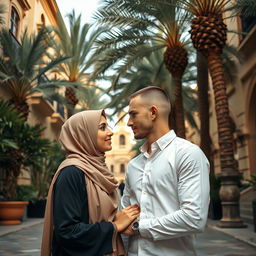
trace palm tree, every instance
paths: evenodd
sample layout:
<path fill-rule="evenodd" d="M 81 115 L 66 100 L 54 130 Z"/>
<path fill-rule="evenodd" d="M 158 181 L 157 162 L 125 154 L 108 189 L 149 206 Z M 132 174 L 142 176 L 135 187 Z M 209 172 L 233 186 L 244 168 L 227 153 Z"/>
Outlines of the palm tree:
<path fill-rule="evenodd" d="M 58 83 L 51 82 L 41 83 L 39 79 L 47 72 L 51 70 L 56 65 L 67 59 L 64 57 L 57 58 L 49 62 L 44 61 L 44 57 L 50 46 L 46 43 L 46 32 L 43 28 L 37 35 L 33 34 L 29 37 L 26 30 L 22 36 L 20 45 L 7 29 L 2 29 L 0 32 L 0 45 L 3 53 L 0 57 L 0 86 L 4 87 L 4 89 L 8 91 L 10 96 L 10 103 L 14 104 L 15 108 L 22 113 L 25 119 L 27 119 L 29 112 L 29 107 L 27 101 L 28 98 L 36 91 L 52 90 L 57 87 Z"/>
<path fill-rule="evenodd" d="M 191 28 L 190 32 L 192 41 L 194 46 L 206 59 L 209 70 L 212 80 L 215 102 L 215 107 L 217 120 L 220 151 L 220 161 L 223 181 L 229 181 L 233 182 L 233 194 L 232 198 L 227 199 L 226 192 L 228 193 L 230 187 L 225 186 L 226 182 L 223 185 L 221 197 L 222 201 L 232 201 L 235 206 L 232 207 L 223 202 L 223 217 L 220 226 L 225 227 L 230 227 L 235 226 L 239 227 L 243 226 L 239 216 L 239 207 L 238 209 L 239 194 L 237 182 L 233 180 L 238 178 L 238 173 L 236 169 L 236 163 L 234 157 L 232 126 L 230 120 L 229 108 L 228 103 L 228 98 L 226 93 L 226 89 L 223 64 L 222 59 L 222 53 L 223 49 L 226 44 L 227 32 L 227 27 L 223 20 L 225 9 L 228 5 L 230 1 L 226 0 L 179 0 L 180 6 L 190 12 L 195 16 L 192 20 Z"/>
<path fill-rule="evenodd" d="M 192 21 L 190 33 L 191 33 L 191 37 L 194 47 L 205 56 L 212 79 L 215 98 L 216 113 L 217 117 L 221 157 L 221 163 L 222 169 L 234 169 L 234 160 L 232 142 L 232 135 L 229 114 L 228 101 L 226 93 L 223 64 L 221 55 L 224 47 L 226 44 L 226 39 L 227 27 L 223 20 L 223 14 L 225 9 L 230 1 L 226 0 L 218 1 L 220 0 L 180 0 L 183 8 L 192 13 L 195 17 Z"/>
<path fill-rule="evenodd" d="M 184 113 L 182 99 L 182 85 L 181 80 L 188 63 L 187 51 L 185 48 L 187 41 L 182 37 L 187 15 L 185 12 L 181 13 L 178 9 L 173 6 L 163 7 L 163 5 L 151 2 L 146 4 L 141 1 L 131 1 L 112 0 L 104 2 L 106 3 L 97 11 L 96 18 L 99 23 L 110 25 L 112 29 L 107 32 L 101 39 L 97 40 L 99 48 L 96 52 L 99 57 L 95 67 L 95 74 L 103 73 L 111 67 L 115 67 L 117 63 L 116 74 L 113 78 L 113 85 L 117 82 L 119 77 L 127 71 L 132 66 L 134 62 L 141 58 L 161 49 L 165 49 L 164 53 L 162 57 L 167 68 L 172 75 L 175 82 L 175 99 L 174 104 L 176 111 L 177 132 L 180 137 L 185 137 Z M 154 42 L 150 45 L 149 43 L 146 48 L 144 44 L 150 40 Z"/>
<path fill-rule="evenodd" d="M 198 97 L 199 114 L 200 120 L 200 146 L 203 151 L 210 162 L 211 154 L 211 142 L 209 124 L 209 110 L 208 81 L 208 70 L 206 61 L 204 57 L 200 52 L 197 52 L 197 75 Z"/>
<path fill-rule="evenodd" d="M 163 55 L 163 50 L 153 52 L 150 56 L 145 57 L 134 64 L 131 69 L 124 74 L 119 80 L 115 87 L 115 91 L 110 94 L 111 98 L 109 105 L 106 107 L 109 108 L 114 109 L 113 115 L 118 112 L 121 112 L 129 103 L 129 96 L 136 91 L 150 85 L 154 85 L 166 90 L 171 100 L 176 97 L 174 95 L 174 90 L 175 84 L 169 72 L 164 64 Z M 195 127 L 197 130 L 197 125 L 194 119 L 193 115 L 197 109 L 196 108 L 196 92 L 190 88 L 189 84 L 195 82 L 195 77 L 192 76 L 192 72 L 188 72 L 189 70 L 188 68 L 187 71 L 184 75 L 184 83 L 187 84 L 183 86 L 184 112 L 186 118 L 192 127 Z"/>
<path fill-rule="evenodd" d="M 74 10 L 69 14 L 67 15 L 69 23 L 69 31 L 67 31 L 66 27 L 62 20 L 60 15 L 57 21 L 57 27 L 52 27 L 50 31 L 51 35 L 49 39 L 52 43 L 54 51 L 53 58 L 59 57 L 63 55 L 70 57 L 67 61 L 57 66 L 55 70 L 57 72 L 66 80 L 70 82 L 75 84 L 75 85 L 67 87 L 65 91 L 65 95 L 68 103 L 70 104 L 69 111 L 69 117 L 73 112 L 75 107 L 78 102 L 76 91 L 82 84 L 83 86 L 87 78 L 86 71 L 91 67 L 93 63 L 93 59 L 91 57 L 92 49 L 95 39 L 101 34 L 104 29 L 102 27 L 94 30 L 90 24 L 81 25 L 81 15 L 76 16 Z"/>
<path fill-rule="evenodd" d="M 107 104 L 107 102 L 106 98 L 102 97 L 106 94 L 106 91 L 103 89 L 95 85 L 89 85 L 91 86 L 82 87 L 77 90 L 77 96 L 79 100 L 79 106 L 77 110 L 79 111 L 83 110 L 100 109 L 105 108 Z"/>

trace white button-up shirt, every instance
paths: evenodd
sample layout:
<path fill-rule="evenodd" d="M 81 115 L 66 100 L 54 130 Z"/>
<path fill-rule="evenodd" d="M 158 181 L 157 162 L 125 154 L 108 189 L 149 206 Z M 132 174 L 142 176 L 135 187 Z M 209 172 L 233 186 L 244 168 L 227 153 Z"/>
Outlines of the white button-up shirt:
<path fill-rule="evenodd" d="M 175 132 L 171 130 L 151 145 L 152 152 L 149 156 L 147 152 L 147 143 L 141 147 L 141 154 L 129 162 L 126 174 L 126 183 L 122 200 L 122 208 L 129 206 L 127 205 L 139 204 L 141 212 L 139 223 L 139 229 L 140 235 L 134 235 L 129 237 L 129 243 L 128 256 L 181 256 L 196 255 L 194 244 L 194 234 L 198 232 L 202 232 L 205 226 L 208 212 L 209 196 L 209 164 L 207 159 L 199 147 L 187 141 L 176 136 Z"/>

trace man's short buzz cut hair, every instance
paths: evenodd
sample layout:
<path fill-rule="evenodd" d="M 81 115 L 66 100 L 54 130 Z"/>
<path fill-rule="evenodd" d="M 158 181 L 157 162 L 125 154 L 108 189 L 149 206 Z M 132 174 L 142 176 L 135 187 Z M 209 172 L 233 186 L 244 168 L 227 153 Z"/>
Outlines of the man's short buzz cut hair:
<path fill-rule="evenodd" d="M 155 102 L 155 103 L 159 108 L 162 116 L 167 120 L 168 120 L 170 112 L 171 112 L 171 102 L 169 97 L 166 91 L 159 87 L 155 86 L 148 86 L 138 91 L 137 91 L 130 96 L 130 100 L 138 96 L 145 100 L 145 102 L 150 103 Z"/>
<path fill-rule="evenodd" d="M 135 92 L 130 96 L 130 100 L 140 95 L 141 97 L 146 96 L 146 95 L 151 93 L 152 92 L 157 92 L 161 94 L 166 100 L 166 101 L 170 102 L 170 99 L 168 95 L 165 90 L 164 90 L 161 88 L 157 86 L 148 86 Z"/>

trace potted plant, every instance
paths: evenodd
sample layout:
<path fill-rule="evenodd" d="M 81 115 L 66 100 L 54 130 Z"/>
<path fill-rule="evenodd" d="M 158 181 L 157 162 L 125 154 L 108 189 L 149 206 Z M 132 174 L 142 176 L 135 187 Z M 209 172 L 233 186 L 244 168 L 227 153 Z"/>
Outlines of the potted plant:
<path fill-rule="evenodd" d="M 0 100 L 0 107 L 0 166 L 3 178 L 1 191 L 0 214 L 0 224 L 5 225 L 13 225 L 21 223 L 21 218 L 24 213 L 24 207 L 29 203 L 26 201 L 19 201 L 20 199 L 17 194 L 18 178 L 22 170 L 31 167 L 37 160 L 41 156 L 47 153 L 44 146 L 49 144 L 49 140 L 40 138 L 43 130 L 39 125 L 33 126 L 28 125 L 17 111 L 7 102 Z"/>
<path fill-rule="evenodd" d="M 65 153 L 61 149 L 61 145 L 57 142 L 52 142 L 48 151 L 48 155 L 40 158 L 38 162 L 38 166 L 34 166 L 30 168 L 30 172 L 31 182 L 37 192 L 36 199 L 34 200 L 30 200 L 29 204 L 27 208 L 27 217 L 32 218 L 43 218 L 45 210 L 46 202 L 46 198 L 51 180 L 60 163 L 65 159 Z"/>

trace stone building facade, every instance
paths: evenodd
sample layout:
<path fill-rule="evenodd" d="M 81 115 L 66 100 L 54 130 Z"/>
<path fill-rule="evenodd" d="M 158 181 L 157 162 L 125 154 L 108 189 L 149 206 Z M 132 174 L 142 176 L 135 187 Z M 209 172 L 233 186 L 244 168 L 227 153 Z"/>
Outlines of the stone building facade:
<path fill-rule="evenodd" d="M 128 162 L 133 158 L 135 154 L 132 150 L 132 147 L 134 144 L 131 138 L 132 138 L 131 133 L 128 128 L 125 121 L 122 119 L 116 126 L 114 130 L 113 129 L 114 134 L 112 138 L 112 150 L 108 152 L 106 152 L 106 161 L 107 165 L 111 171 L 118 180 L 120 183 L 125 177 L 125 173 L 127 166 Z"/>
<path fill-rule="evenodd" d="M 55 26 L 56 24 L 57 14 L 59 10 L 55 0 L 1 0 L 1 4 L 3 4 L 5 8 L 5 12 L 2 16 L 4 20 L 4 24 L 0 25 L 0 27 L 7 27 L 18 47 L 22 34 L 26 28 L 28 35 L 35 33 L 43 26 Z M 32 125 L 39 124 L 45 128 L 43 136 L 52 140 L 57 139 L 59 135 L 60 129 L 65 119 L 65 112 L 63 107 L 56 102 L 50 102 L 43 99 L 41 93 L 36 93 L 28 99 L 29 107 L 28 123 Z M 19 182 L 23 184 L 30 184 L 30 179 L 27 172 L 24 171 Z M 0 85 L 0 98 L 8 100 L 10 97 L 7 91 Z M 47 77 L 43 78 L 47 80 Z"/>
<path fill-rule="evenodd" d="M 26 28 L 28 34 L 36 32 L 43 26 L 56 25 L 57 14 L 59 10 L 55 0 L 2 0 L 1 2 L 5 7 L 5 13 L 2 15 L 5 23 L 2 26 L 8 27 L 10 31 L 15 41 L 16 39 L 18 45 L 22 34 Z M 55 102 L 50 102 L 42 99 L 42 94 L 36 92 L 28 101 L 30 108 L 30 112 L 28 118 L 28 123 L 33 125 L 39 123 L 45 128 L 44 136 L 50 139 L 56 139 L 59 134 L 60 128 L 64 121 L 65 115 L 63 107 Z M 9 98 L 8 92 L 1 87 L 0 88 L 0 97 L 7 99 Z"/>

